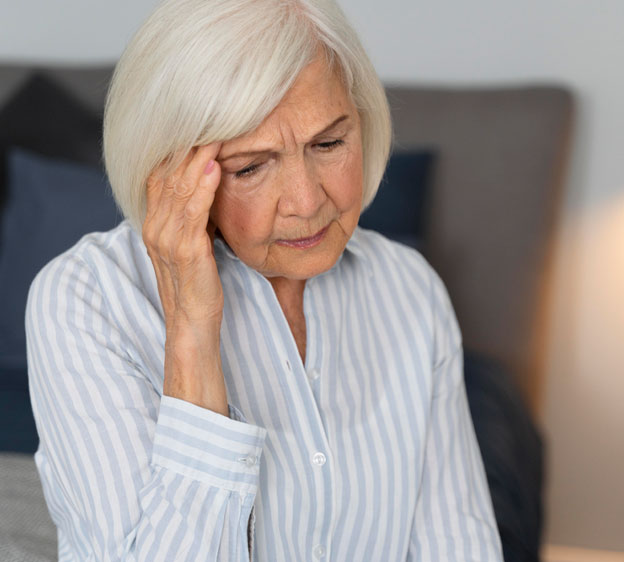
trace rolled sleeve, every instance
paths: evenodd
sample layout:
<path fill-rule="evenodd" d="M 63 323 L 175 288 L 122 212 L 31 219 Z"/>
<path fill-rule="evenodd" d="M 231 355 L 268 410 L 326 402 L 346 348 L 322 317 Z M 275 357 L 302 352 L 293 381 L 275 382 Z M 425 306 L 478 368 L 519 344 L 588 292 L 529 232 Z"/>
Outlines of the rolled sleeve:
<path fill-rule="evenodd" d="M 230 414 L 240 419 L 232 419 L 212 411 L 173 397 L 163 396 L 155 432 L 152 463 L 200 481 L 243 494 L 255 494 L 257 490 L 262 450 L 267 432 L 264 428 L 240 421 L 242 417 L 236 409 L 230 406 Z"/>

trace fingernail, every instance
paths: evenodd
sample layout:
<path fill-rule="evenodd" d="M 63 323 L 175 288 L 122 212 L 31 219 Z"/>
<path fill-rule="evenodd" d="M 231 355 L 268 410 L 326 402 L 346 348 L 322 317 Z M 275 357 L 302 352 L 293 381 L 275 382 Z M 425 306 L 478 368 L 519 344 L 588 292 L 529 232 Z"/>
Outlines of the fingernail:
<path fill-rule="evenodd" d="M 210 174 L 212 170 L 213 170 L 215 165 L 215 161 L 214 160 L 210 160 L 206 166 L 204 172 L 205 175 Z"/>

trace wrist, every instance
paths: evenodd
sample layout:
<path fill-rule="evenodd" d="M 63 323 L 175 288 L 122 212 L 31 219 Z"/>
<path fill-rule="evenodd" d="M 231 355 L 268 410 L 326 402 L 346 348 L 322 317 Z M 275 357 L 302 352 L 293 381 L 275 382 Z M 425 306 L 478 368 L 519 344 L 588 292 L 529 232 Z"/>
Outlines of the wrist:
<path fill-rule="evenodd" d="M 208 349 L 217 351 L 220 347 L 220 340 L 221 318 L 215 318 L 205 319 L 200 322 L 191 322 L 187 317 L 177 317 L 166 321 L 166 341 L 168 346 L 174 344 L 176 348 L 182 348 L 191 351 L 195 348 L 204 349 Z"/>
<path fill-rule="evenodd" d="M 171 372 L 185 372 L 196 373 L 203 377 L 214 376 L 221 373 L 220 338 L 215 336 L 211 333 L 207 335 L 199 334 L 195 332 L 187 333 L 177 331 L 173 333 L 167 332 L 165 347 L 165 368 Z"/>
<path fill-rule="evenodd" d="M 165 345 L 165 356 L 163 394 L 184 400 L 204 408 L 212 410 L 225 416 L 229 416 L 225 383 L 221 363 L 219 330 L 214 329 L 206 330 L 177 324 L 167 329 L 167 337 Z"/>

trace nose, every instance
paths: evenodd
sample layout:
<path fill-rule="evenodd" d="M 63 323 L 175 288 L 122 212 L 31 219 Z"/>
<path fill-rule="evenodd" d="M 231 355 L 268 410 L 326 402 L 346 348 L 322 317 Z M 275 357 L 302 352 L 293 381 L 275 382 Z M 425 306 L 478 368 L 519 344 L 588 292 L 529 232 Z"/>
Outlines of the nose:
<path fill-rule="evenodd" d="M 287 162 L 283 162 L 280 181 L 280 196 L 278 206 L 278 211 L 281 216 L 286 217 L 295 216 L 307 219 L 315 217 L 327 198 L 320 176 L 317 172 L 316 167 L 313 162 L 307 162 L 304 155 L 298 155 Z"/>

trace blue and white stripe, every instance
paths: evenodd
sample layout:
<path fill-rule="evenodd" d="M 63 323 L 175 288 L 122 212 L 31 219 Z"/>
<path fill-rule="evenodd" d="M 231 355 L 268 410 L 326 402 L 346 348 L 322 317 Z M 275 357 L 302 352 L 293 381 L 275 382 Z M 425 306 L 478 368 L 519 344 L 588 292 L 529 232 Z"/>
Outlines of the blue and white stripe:
<path fill-rule="evenodd" d="M 304 364 L 269 281 L 242 263 L 221 240 L 214 246 L 225 296 L 221 352 L 230 408 L 230 418 L 162 394 L 165 328 L 154 272 L 140 236 L 125 222 L 110 232 L 91 234 L 46 266 L 32 283 L 27 310 L 27 335 L 31 396 L 41 442 L 36 457 L 51 515 L 58 527 L 60 560 L 247 561 L 287 561 L 499 561 L 502 555 L 488 490 L 467 404 L 462 373 L 461 335 L 444 286 L 419 253 L 358 227 L 334 268 L 308 281 L 303 295 L 308 345 Z"/>

